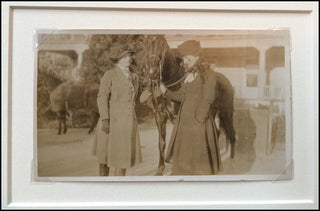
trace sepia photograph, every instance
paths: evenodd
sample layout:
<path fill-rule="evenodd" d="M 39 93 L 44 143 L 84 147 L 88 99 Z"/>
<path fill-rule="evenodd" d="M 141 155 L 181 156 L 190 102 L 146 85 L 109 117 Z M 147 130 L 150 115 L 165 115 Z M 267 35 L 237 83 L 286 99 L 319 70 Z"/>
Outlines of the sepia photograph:
<path fill-rule="evenodd" d="M 319 207 L 318 170 L 319 153 L 318 148 L 318 39 L 318 3 L 314 2 L 154 2 L 2 2 L 2 117 L 2 140 L 1 144 L 2 164 L 1 200 L 3 209 L 75 209 L 79 208 L 98 209 L 235 209 L 260 208 L 283 209 L 294 208 L 313 209 Z"/>
<path fill-rule="evenodd" d="M 156 31 L 136 32 L 104 30 L 37 30 L 35 34 L 36 46 L 35 52 L 36 90 L 36 137 L 34 149 L 34 163 L 35 179 L 82 178 L 87 181 L 101 178 L 107 179 L 125 178 L 129 181 L 132 176 L 138 176 L 141 181 L 148 176 L 152 176 L 153 180 L 164 178 L 169 181 L 174 176 L 190 177 L 194 180 L 275 180 L 292 178 L 291 97 L 290 31 L 282 29 L 266 30 Z"/>

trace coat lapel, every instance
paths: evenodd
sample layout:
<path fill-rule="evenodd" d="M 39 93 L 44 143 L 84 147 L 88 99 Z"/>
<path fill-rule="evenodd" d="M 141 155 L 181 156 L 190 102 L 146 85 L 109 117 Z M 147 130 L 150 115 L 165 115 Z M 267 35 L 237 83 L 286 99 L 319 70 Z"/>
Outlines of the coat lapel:
<path fill-rule="evenodd" d="M 132 96 L 132 100 L 135 100 L 136 96 L 138 92 L 138 82 L 136 78 L 133 73 L 130 73 L 130 78 L 129 80 L 118 66 L 116 66 L 115 71 L 116 69 L 117 77 L 121 83 L 128 87 L 131 91 Z"/>
<path fill-rule="evenodd" d="M 132 86 L 132 84 L 131 80 L 127 78 L 120 68 L 117 66 L 116 65 L 115 71 L 116 69 L 117 76 L 120 82 L 121 80 L 121 83 L 126 84 L 128 86 Z"/>

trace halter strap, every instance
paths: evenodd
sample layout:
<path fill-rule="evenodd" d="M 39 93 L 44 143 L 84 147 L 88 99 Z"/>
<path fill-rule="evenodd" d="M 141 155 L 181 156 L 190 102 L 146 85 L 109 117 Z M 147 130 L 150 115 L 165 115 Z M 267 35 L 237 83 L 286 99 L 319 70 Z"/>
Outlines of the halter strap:
<path fill-rule="evenodd" d="M 164 62 L 164 59 L 167 48 L 167 47 L 166 45 L 162 52 L 160 63 L 160 75 L 159 78 L 161 82 L 162 79 L 162 70 Z"/>
<path fill-rule="evenodd" d="M 164 62 L 166 50 L 167 50 L 167 46 L 165 46 L 162 52 L 161 57 L 160 59 L 157 55 L 153 54 L 149 55 L 148 59 L 153 58 L 155 58 L 160 60 L 159 68 L 160 68 L 159 80 L 162 81 L 162 70 Z M 181 78 L 179 80 L 167 85 L 164 86 L 168 87 L 171 87 L 179 83 L 183 80 L 184 80 L 187 74 L 183 74 L 185 75 Z M 179 69 L 179 73 L 181 70 L 181 66 Z"/>
<path fill-rule="evenodd" d="M 167 87 L 171 87 L 179 83 L 183 80 L 184 80 L 187 75 L 186 73 L 182 78 L 177 81 L 172 83 L 173 84 L 165 85 Z"/>
<path fill-rule="evenodd" d="M 88 104 L 87 100 L 89 99 L 87 99 L 88 95 L 87 97 L 88 91 L 88 87 L 89 86 L 85 85 L 84 96 L 84 107 L 87 108 Z"/>

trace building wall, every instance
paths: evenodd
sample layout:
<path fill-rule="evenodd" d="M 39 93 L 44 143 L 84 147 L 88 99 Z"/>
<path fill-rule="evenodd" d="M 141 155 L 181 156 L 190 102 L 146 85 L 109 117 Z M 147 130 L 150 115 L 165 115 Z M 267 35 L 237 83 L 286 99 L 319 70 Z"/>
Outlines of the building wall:
<path fill-rule="evenodd" d="M 211 69 L 215 69 L 214 70 L 223 74 L 229 79 L 231 83 L 234 88 L 235 94 L 235 98 L 237 99 L 248 100 L 254 102 L 256 102 L 254 100 L 258 99 L 258 83 L 257 85 L 258 70 L 256 69 L 248 69 L 243 67 L 233 68 L 215 67 L 212 63 L 211 68 Z M 252 76 L 256 77 L 256 83 L 247 84 L 250 80 Z"/>
<path fill-rule="evenodd" d="M 254 105 L 261 104 L 268 105 L 272 99 L 277 97 L 280 93 L 284 93 L 289 84 L 287 79 L 290 75 L 290 68 L 288 64 L 289 54 L 287 53 L 289 48 L 288 35 L 286 32 L 268 30 L 270 31 L 216 31 L 210 35 L 173 35 L 167 36 L 167 40 L 170 47 L 175 49 L 184 41 L 193 39 L 200 41 L 200 45 L 209 56 L 220 56 L 222 65 L 218 64 L 215 68 L 217 72 L 220 72 L 226 76 L 234 87 L 235 93 L 235 98 L 246 100 Z M 216 64 L 211 64 L 212 69 Z"/>

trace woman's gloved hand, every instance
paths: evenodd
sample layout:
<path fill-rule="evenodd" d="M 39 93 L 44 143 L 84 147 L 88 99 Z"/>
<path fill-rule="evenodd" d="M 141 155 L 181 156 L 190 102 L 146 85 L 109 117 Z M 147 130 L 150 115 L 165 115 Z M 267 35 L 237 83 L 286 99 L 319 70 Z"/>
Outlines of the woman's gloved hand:
<path fill-rule="evenodd" d="M 161 81 L 160 86 L 160 90 L 162 94 L 165 94 L 167 90 L 167 89 L 163 83 Z"/>
<path fill-rule="evenodd" d="M 102 129 L 105 133 L 106 132 L 107 135 L 110 131 L 110 124 L 109 119 L 105 119 L 103 120 L 102 121 Z"/>

